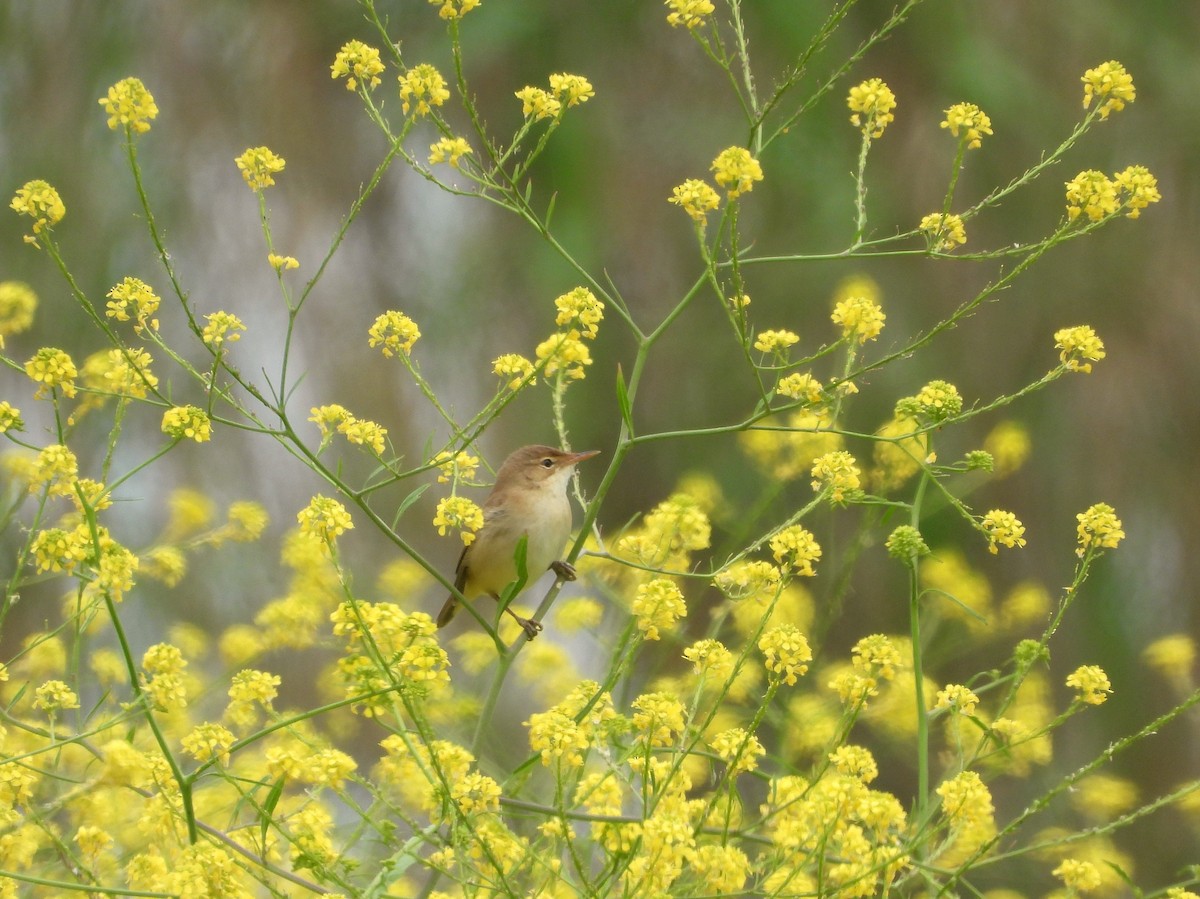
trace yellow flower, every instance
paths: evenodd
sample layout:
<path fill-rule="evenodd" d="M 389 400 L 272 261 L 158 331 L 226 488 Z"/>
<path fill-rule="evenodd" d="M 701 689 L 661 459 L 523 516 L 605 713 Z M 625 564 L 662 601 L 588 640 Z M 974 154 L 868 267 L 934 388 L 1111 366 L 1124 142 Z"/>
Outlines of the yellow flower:
<path fill-rule="evenodd" d="M 409 356 L 412 347 L 421 335 L 419 328 L 413 320 L 403 313 L 392 310 L 377 317 L 368 332 L 370 347 L 382 346 L 381 351 L 387 358 L 402 352 Z"/>
<path fill-rule="evenodd" d="M 445 80 L 435 67 L 426 62 L 413 67 L 399 77 L 400 93 L 403 113 L 407 115 L 415 107 L 414 115 L 423 116 L 428 114 L 432 107 L 442 105 L 450 96 Z"/>
<path fill-rule="evenodd" d="M 16 281 L 0 281 L 0 349 L 4 349 L 4 337 L 23 332 L 31 327 L 38 302 L 36 294 L 28 284 Z"/>
<path fill-rule="evenodd" d="M 158 321 L 150 318 L 158 309 L 161 301 L 149 285 L 137 278 L 126 277 L 105 295 L 110 299 L 106 306 L 106 316 L 119 321 L 128 321 L 132 315 L 136 322 L 135 329 L 138 333 L 149 323 L 153 330 L 158 330 Z"/>
<path fill-rule="evenodd" d="M 217 760 L 223 765 L 229 765 L 229 749 L 235 741 L 235 735 L 222 725 L 205 722 L 196 726 L 181 741 L 182 748 L 198 762 Z"/>
<path fill-rule="evenodd" d="M 1077 691 L 1076 700 L 1083 703 L 1093 705 L 1103 704 L 1112 691 L 1110 682 L 1105 672 L 1098 666 L 1091 666 L 1085 665 L 1078 668 L 1065 679 L 1066 686 L 1073 688 Z"/>
<path fill-rule="evenodd" d="M 968 148 L 980 148 L 983 135 L 993 135 L 990 119 L 979 107 L 971 103 L 957 103 L 946 110 L 946 119 L 940 123 L 940 127 L 949 129 L 952 135 L 965 143 Z"/>
<path fill-rule="evenodd" d="M 234 160 L 248 187 L 257 192 L 275 184 L 273 176 L 283 171 L 286 164 L 284 159 L 276 155 L 266 146 L 248 149 Z"/>
<path fill-rule="evenodd" d="M 975 693 L 965 686 L 957 684 L 951 684 L 938 691 L 934 708 L 939 709 L 948 709 L 953 710 L 965 716 L 973 716 L 980 698 Z"/>
<path fill-rule="evenodd" d="M 1065 859 L 1051 872 L 1055 877 L 1059 878 L 1068 889 L 1076 893 L 1090 892 L 1100 887 L 1103 882 L 1100 873 L 1092 862 L 1088 861 L 1072 859 Z"/>
<path fill-rule="evenodd" d="M 588 348 L 582 341 L 567 334 L 558 333 L 552 336 L 535 347 L 535 355 L 539 361 L 547 360 L 542 372 L 547 379 L 561 370 L 565 378 L 577 380 L 585 377 L 585 367 L 593 363 Z"/>
<path fill-rule="evenodd" d="M 549 766 L 552 760 L 562 760 L 572 767 L 583 766 L 583 753 L 589 746 L 587 730 L 566 713 L 556 708 L 542 713 L 533 713 L 524 724 L 529 730 L 530 749 L 540 754 L 543 764 Z"/>
<path fill-rule="evenodd" d="M 795 685 L 798 676 L 803 676 L 808 670 L 808 664 L 812 659 L 812 652 L 804 635 L 794 626 L 785 624 L 766 631 L 757 644 L 765 659 L 765 666 L 774 682 L 781 680 L 788 685 Z"/>
<path fill-rule="evenodd" d="M 752 190 L 754 182 L 763 180 L 763 173 L 760 163 L 753 157 L 748 149 L 735 146 L 722 151 L 714 160 L 711 166 L 717 184 L 727 189 L 729 198 L 733 199 Z"/>
<path fill-rule="evenodd" d="M 667 747 L 672 745 L 676 737 L 685 731 L 686 708 L 674 694 L 664 692 L 641 694 L 630 705 L 635 711 L 632 717 L 633 728 L 644 734 L 647 744 L 654 747 Z"/>
<path fill-rule="evenodd" d="M 293 257 L 269 253 L 267 259 L 270 266 L 278 272 L 299 268 L 299 261 Z"/>
<path fill-rule="evenodd" d="M 1119 111 L 1124 108 L 1125 102 L 1134 103 L 1136 93 L 1131 76 L 1119 62 L 1112 60 L 1086 71 L 1081 80 L 1084 85 L 1083 108 L 1088 108 L 1094 99 L 1099 101 L 1097 109 L 1101 120 L 1106 119 L 1111 111 Z"/>
<path fill-rule="evenodd" d="M 1095 222 L 1116 213 L 1120 207 L 1116 183 L 1112 181 L 1102 172 L 1095 170 L 1086 170 L 1076 175 L 1070 182 L 1065 182 L 1068 218 L 1073 221 L 1083 212 L 1089 220 Z"/>
<path fill-rule="evenodd" d="M 459 529 L 461 538 L 465 546 L 469 546 L 475 538 L 475 533 L 484 525 L 484 516 L 479 506 L 469 499 L 464 497 L 450 496 L 439 501 L 433 523 L 438 530 L 439 535 L 444 536 L 449 528 Z"/>
<path fill-rule="evenodd" d="M 799 525 L 792 525 L 775 534 L 771 539 L 769 544 L 776 561 L 790 572 L 811 577 L 816 575 L 812 564 L 821 558 L 821 548 L 811 533 Z"/>
<path fill-rule="evenodd" d="M 541 88 L 530 86 L 526 86 L 514 94 L 522 103 L 522 113 L 524 117 L 539 120 L 556 117 L 561 110 L 561 102 L 549 92 Z"/>
<path fill-rule="evenodd" d="M 693 663 L 693 673 L 721 682 L 733 672 L 734 656 L 727 647 L 715 639 L 703 639 L 686 648 L 682 654 L 685 659 Z"/>
<path fill-rule="evenodd" d="M 810 374 L 804 373 L 793 373 L 780 378 L 776 386 L 776 393 L 781 396 L 802 400 L 807 404 L 812 405 L 820 404 L 824 398 L 823 388 L 819 381 Z"/>
<path fill-rule="evenodd" d="M 202 338 L 205 344 L 213 349 L 219 349 L 222 344 L 237 342 L 241 336 L 239 332 L 245 330 L 245 325 L 237 316 L 223 311 L 219 311 L 205 316 L 207 323 L 202 331 Z"/>
<path fill-rule="evenodd" d="M 966 242 L 965 226 L 960 216 L 953 214 L 932 213 L 923 217 L 918 225 L 918 229 L 925 234 L 931 249 L 947 252 Z"/>
<path fill-rule="evenodd" d="M 1156 179 L 1144 166 L 1131 166 L 1114 175 L 1115 183 L 1123 196 L 1122 207 L 1130 210 L 1126 215 L 1130 218 L 1138 218 L 1142 209 L 1153 203 L 1159 202 L 1161 198 Z"/>
<path fill-rule="evenodd" d="M 60 389 L 65 397 L 74 397 L 76 393 L 74 378 L 78 375 L 78 371 L 71 357 L 64 351 L 54 348 L 41 348 L 23 365 L 27 376 L 40 385 L 35 396 L 39 398 L 43 397 L 48 389 Z"/>
<path fill-rule="evenodd" d="M 583 103 L 594 96 L 593 85 L 583 76 L 561 73 L 550 75 L 549 82 L 552 93 L 569 108 Z"/>
<path fill-rule="evenodd" d="M 466 139 L 459 137 L 452 138 L 444 136 L 435 143 L 430 145 L 430 153 L 428 159 L 430 165 L 448 162 L 453 168 L 458 168 L 462 157 L 473 152 Z"/>
<path fill-rule="evenodd" d="M 150 130 L 150 121 L 156 117 L 159 111 L 152 96 L 140 79 L 130 76 L 109 87 L 107 96 L 98 100 L 109 116 L 108 127 L 113 130 L 126 127 L 139 134 Z"/>
<path fill-rule="evenodd" d="M 757 335 L 753 345 L 754 349 L 762 353 L 772 353 L 784 358 L 788 348 L 799 342 L 799 336 L 790 330 L 764 330 Z"/>
<path fill-rule="evenodd" d="M 478 457 L 473 456 L 466 452 L 458 452 L 453 454 L 445 451 L 438 453 L 433 462 L 440 470 L 438 483 L 448 483 L 452 480 L 461 480 L 472 481 L 475 477 L 480 461 Z"/>
<path fill-rule="evenodd" d="M 558 297 L 554 302 L 557 310 L 556 325 L 566 329 L 567 336 L 574 339 L 595 339 L 598 332 L 598 324 L 603 318 L 604 304 L 596 298 L 592 292 L 584 287 L 579 287 Z"/>
<path fill-rule="evenodd" d="M 309 505 L 297 514 L 297 519 L 301 532 L 322 541 L 330 541 L 354 527 L 350 514 L 341 503 L 334 499 L 320 495 L 312 497 Z"/>
<path fill-rule="evenodd" d="M 717 192 L 705 181 L 698 179 L 689 179 L 674 188 L 671 196 L 667 201 L 682 208 L 694 221 L 704 223 L 708 212 L 717 209 L 720 203 L 720 198 Z"/>
<path fill-rule="evenodd" d="M 534 365 L 530 360 L 518 354 L 504 354 L 493 361 L 493 373 L 500 377 L 509 379 L 506 385 L 509 390 L 515 390 L 533 383 L 530 377 L 534 370 Z"/>
<path fill-rule="evenodd" d="M 9 431 L 23 431 L 25 426 L 19 409 L 12 406 L 8 401 L 0 401 L 0 433 L 5 433 Z"/>
<path fill-rule="evenodd" d="M 678 619 L 686 616 L 686 604 L 679 588 L 670 580 L 663 578 L 657 578 L 639 586 L 631 610 L 646 640 L 660 640 L 660 629 L 670 629 Z"/>
<path fill-rule="evenodd" d="M 667 17 L 668 23 L 673 27 L 683 26 L 689 29 L 693 29 L 703 24 L 706 18 L 714 12 L 714 6 L 711 0 L 664 0 L 670 11 Z"/>
<path fill-rule="evenodd" d="M 942 422 L 959 414 L 962 410 L 962 398 L 954 384 L 941 380 L 934 380 L 925 385 L 913 399 L 915 410 L 924 417 L 934 422 Z"/>
<path fill-rule="evenodd" d="M 832 321 L 842 329 L 842 336 L 847 339 L 856 338 L 861 345 L 870 340 L 876 339 L 881 332 L 886 316 L 877 302 L 865 296 L 850 296 L 838 301 L 831 316 Z"/>
<path fill-rule="evenodd" d="M 337 54 L 331 68 L 331 78 L 336 79 L 345 77 L 347 89 L 354 91 L 362 81 L 364 88 L 373 88 L 380 83 L 379 75 L 385 70 L 378 50 L 357 40 L 351 40 L 345 44 Z"/>
<path fill-rule="evenodd" d="M 481 0 L 428 0 L 431 5 L 440 6 L 439 15 L 442 19 L 449 20 L 460 19 L 472 10 L 481 4 Z"/>
<path fill-rule="evenodd" d="M 58 193 L 53 187 L 43 180 L 34 180 L 28 182 L 19 189 L 9 206 L 19 214 L 27 215 L 34 219 L 33 234 L 38 235 L 44 230 L 53 228 L 65 215 L 65 207 Z M 27 237 L 27 241 L 36 239 Z"/>
<path fill-rule="evenodd" d="M 1125 535 L 1121 521 L 1116 517 L 1115 510 L 1106 503 L 1097 503 L 1076 516 L 1079 523 L 1077 527 L 1078 539 L 1080 544 L 1076 552 L 1081 557 L 1089 550 L 1102 548 L 1116 548 Z"/>
<path fill-rule="evenodd" d="M 60 680 L 49 680 L 39 686 L 35 691 L 34 707 L 52 713 L 62 710 L 79 708 L 79 702 L 77 696 L 66 683 Z"/>
<path fill-rule="evenodd" d="M 861 486 L 860 471 L 853 456 L 845 451 L 835 451 L 823 455 L 814 461 L 812 469 L 812 488 L 819 492 L 827 492 L 831 502 L 843 503 L 848 495 L 859 491 Z"/>
<path fill-rule="evenodd" d="M 162 432 L 176 439 L 188 438 L 198 443 L 207 442 L 211 437 L 211 422 L 208 414 L 198 407 L 191 405 L 171 408 L 164 413 L 161 426 Z"/>
<path fill-rule="evenodd" d="M 1104 344 L 1091 327 L 1085 325 L 1061 329 L 1054 334 L 1055 348 L 1061 349 L 1060 360 L 1069 370 L 1088 373 L 1092 370 L 1091 362 L 1105 358 Z"/>
<path fill-rule="evenodd" d="M 864 134 L 874 138 L 880 137 L 889 123 L 894 120 L 893 110 L 896 106 L 895 96 L 885 82 L 878 78 L 871 78 L 850 89 L 848 100 L 848 106 L 852 113 L 850 120 L 855 126 L 859 126 Z"/>
<path fill-rule="evenodd" d="M 716 754 L 729 765 L 729 772 L 731 776 L 743 771 L 747 772 L 755 770 L 759 758 L 765 754 L 765 749 L 756 737 L 741 728 L 732 728 L 716 735 L 709 744 Z"/>
<path fill-rule="evenodd" d="M 108 832 L 94 825 L 82 825 L 77 830 L 73 838 L 74 842 L 78 845 L 82 854 L 86 857 L 94 859 L 113 844 L 113 838 Z"/>
<path fill-rule="evenodd" d="M 984 515 L 980 522 L 981 527 L 988 536 L 989 542 L 989 551 L 994 554 L 998 552 L 997 543 L 1009 548 L 1026 546 L 1026 541 L 1023 536 L 1025 528 L 1013 513 L 996 509 L 988 512 Z"/>

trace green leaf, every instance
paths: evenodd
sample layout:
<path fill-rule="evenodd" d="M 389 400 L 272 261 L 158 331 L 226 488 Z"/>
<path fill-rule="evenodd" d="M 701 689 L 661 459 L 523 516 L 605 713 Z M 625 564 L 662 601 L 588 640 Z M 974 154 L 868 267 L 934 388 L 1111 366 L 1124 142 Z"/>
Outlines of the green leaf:
<path fill-rule="evenodd" d="M 623 422 L 629 437 L 634 436 L 634 429 L 632 417 L 632 409 L 623 375 L 622 368 L 618 362 L 616 383 L 617 389 L 617 397 Z"/>
<path fill-rule="evenodd" d="M 269 828 L 272 822 L 273 814 L 279 801 L 283 794 L 285 783 L 285 778 L 281 777 L 274 783 L 263 804 L 260 813 L 260 846 L 265 849 L 267 845 L 267 836 Z"/>
<path fill-rule="evenodd" d="M 427 483 L 419 486 L 411 492 L 400 503 L 392 520 L 391 526 L 394 531 L 399 520 L 407 509 L 431 486 Z"/>
<path fill-rule="evenodd" d="M 514 556 L 517 572 L 517 578 L 504 589 L 500 598 L 499 607 L 502 612 L 509 604 L 525 587 L 529 579 L 527 565 L 527 552 L 528 534 L 522 534 L 515 548 Z"/>

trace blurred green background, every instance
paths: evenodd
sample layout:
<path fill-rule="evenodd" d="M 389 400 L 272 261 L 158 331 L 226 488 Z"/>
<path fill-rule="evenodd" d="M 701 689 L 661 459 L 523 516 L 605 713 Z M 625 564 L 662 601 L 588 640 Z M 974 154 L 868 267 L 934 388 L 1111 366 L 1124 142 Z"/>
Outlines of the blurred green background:
<path fill-rule="evenodd" d="M 969 250 L 1031 240 L 1049 231 L 1063 214 L 1062 183 L 1082 169 L 1146 165 L 1158 178 L 1163 202 L 1052 253 L 1014 286 L 926 351 L 867 378 L 849 424 L 871 431 L 896 401 L 934 377 L 953 381 L 969 403 L 1016 390 L 1054 366 L 1054 330 L 1087 322 L 1104 338 L 1109 354 L 1090 376 L 1069 377 L 1008 411 L 1030 427 L 1035 453 L 1025 469 L 968 497 L 976 509 L 1010 508 L 1027 524 L 1028 547 L 992 558 L 968 537 L 966 550 L 999 592 L 1027 577 L 1057 591 L 1072 576 L 1075 513 L 1100 500 L 1115 506 L 1129 536 L 1071 612 L 1055 649 L 1054 671 L 1101 663 L 1116 687 L 1110 703 L 1073 722 L 1057 745 L 1061 770 L 1070 770 L 1174 701 L 1168 689 L 1137 658 L 1147 642 L 1170 632 L 1200 632 L 1197 467 L 1200 311 L 1200 4 L 1106 0 L 929 1 L 762 157 L 766 179 L 745 202 L 744 227 L 758 254 L 836 252 L 850 241 L 857 134 L 847 121 L 845 92 L 862 78 L 881 76 L 897 94 L 896 120 L 872 151 L 868 174 L 871 235 L 906 230 L 941 204 L 954 147 L 938 123 L 950 103 L 971 100 L 990 114 L 995 135 L 969 155 L 954 207 L 961 208 L 1018 174 L 1066 137 L 1079 116 L 1084 70 L 1116 58 L 1133 74 L 1138 100 L 1097 128 L 1055 170 L 968 225 Z M 245 373 L 277 369 L 285 316 L 265 258 L 255 205 L 232 161 L 246 147 L 266 144 L 288 161 L 269 198 L 277 251 L 299 257 L 306 278 L 386 147 L 354 96 L 328 76 L 335 51 L 351 37 L 379 43 L 354 2 L 66 2 L 0 5 L 0 191 L 7 197 L 33 177 L 57 186 L 68 210 L 56 233 L 81 288 L 96 300 L 127 274 L 168 292 L 142 225 L 120 145 L 96 102 L 117 79 L 136 74 L 151 89 L 162 112 L 138 148 L 159 223 L 194 305 L 238 313 L 250 329 L 234 356 Z M 588 76 L 597 96 L 567 117 L 533 179 L 542 201 L 557 193 L 554 230 L 583 266 L 611 277 L 644 327 L 655 325 L 700 271 L 688 220 L 665 200 L 676 183 L 704 175 L 717 151 L 747 138 L 726 82 L 683 31 L 668 28 L 660 2 L 487 1 L 463 24 L 468 77 L 490 129 L 503 136 L 520 124 L 514 91 L 562 70 Z M 451 197 L 396 165 L 362 212 L 302 317 L 292 365 L 309 373 L 291 402 L 298 420 L 316 403 L 337 402 L 388 427 L 396 449 L 415 460 L 439 423 L 398 365 L 366 349 L 365 330 L 382 310 L 400 308 L 422 326 L 415 358 L 446 404 L 465 416 L 492 395 L 491 359 L 532 348 L 553 329 L 553 299 L 579 281 L 531 229 L 487 204 Z M 199 566 L 140 623 L 147 643 L 177 616 L 217 630 L 283 591 L 275 561 L 279 533 L 320 484 L 312 474 L 267 442 L 222 430 L 210 446 L 182 448 L 140 481 L 120 511 L 122 539 L 135 547 L 163 527 L 162 490 L 189 483 L 224 501 L 250 497 L 267 505 L 276 524 L 264 544 L 221 551 L 221 565 Z M 843 277 L 865 272 L 881 284 L 888 326 L 871 353 L 887 351 L 947 314 L 997 274 L 993 263 L 909 259 L 817 262 L 753 268 L 748 276 L 755 325 L 795 329 L 810 349 L 831 338 L 830 297 Z M 746 413 L 748 382 L 729 376 L 738 358 L 715 302 L 695 303 L 660 347 L 646 373 L 637 414 L 641 429 L 689 428 L 736 421 Z M 662 500 L 689 469 L 712 472 L 735 507 L 744 507 L 763 486 L 732 436 L 645 445 L 623 469 L 599 521 L 608 532 Z M 15 359 L 54 344 L 81 358 L 101 345 L 45 255 L 21 243 L 25 223 L 7 210 L 0 217 L 0 278 L 29 281 L 43 303 L 34 333 L 9 340 Z M 617 364 L 630 365 L 632 344 L 612 315 L 601 330 L 588 380 L 570 388 L 568 418 L 575 447 L 611 449 L 619 419 L 613 384 Z M 830 3 L 753 0 L 743 5 L 762 92 L 827 13 Z M 1200 721 L 1190 717 L 1119 758 L 1113 770 L 1138 781 L 1148 798 L 1200 774 Z M 832 632 L 828 651 L 842 653 L 864 630 L 903 631 L 906 614 L 897 576 L 874 547 L 846 601 L 851 620 Z M 1151 883 L 1200 858 L 1195 833 L 1168 809 L 1119 838 Z M 444 26 L 425 0 L 380 3 L 408 60 L 450 69 Z M 541 387 L 516 401 L 480 443 L 493 465 L 519 443 L 553 440 L 547 391 Z M 860 2 L 797 92 L 803 98 L 892 10 L 892 2 Z M 428 529 L 431 496 L 401 527 L 417 546 L 452 568 L 456 548 Z M 1000 416 L 987 416 L 941 437 L 943 461 L 977 445 Z M 27 381 L 3 372 L 0 394 L 30 413 L 32 437 L 42 440 Z M 362 529 L 351 551 L 369 572 L 383 565 L 391 549 Z M 5 650 L 48 616 L 30 601 L 6 624 Z M 963 538 L 963 528 L 944 516 L 930 522 L 931 542 Z M 158 441 L 151 429 L 121 457 L 131 464 Z M 811 495 L 803 479 L 784 493 L 793 508 Z M 378 93 L 399 114 L 391 68 Z M 411 143 L 421 157 L 432 136 L 419 130 Z M 103 445 L 99 419 L 84 434 Z M 164 310 L 164 332 L 183 335 Z"/>

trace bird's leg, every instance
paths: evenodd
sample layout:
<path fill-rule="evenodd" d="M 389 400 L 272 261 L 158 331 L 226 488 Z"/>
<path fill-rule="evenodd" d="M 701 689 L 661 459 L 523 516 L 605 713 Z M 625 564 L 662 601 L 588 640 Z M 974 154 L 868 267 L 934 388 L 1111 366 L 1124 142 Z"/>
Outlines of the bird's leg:
<path fill-rule="evenodd" d="M 549 567 L 562 581 L 575 581 L 577 576 L 575 568 L 569 563 L 561 560 L 552 562 Z"/>
<path fill-rule="evenodd" d="M 543 630 L 543 625 L 539 622 L 532 619 L 523 618 L 515 613 L 510 607 L 506 606 L 504 611 L 511 615 L 521 626 L 525 632 L 528 640 L 532 640 Z"/>

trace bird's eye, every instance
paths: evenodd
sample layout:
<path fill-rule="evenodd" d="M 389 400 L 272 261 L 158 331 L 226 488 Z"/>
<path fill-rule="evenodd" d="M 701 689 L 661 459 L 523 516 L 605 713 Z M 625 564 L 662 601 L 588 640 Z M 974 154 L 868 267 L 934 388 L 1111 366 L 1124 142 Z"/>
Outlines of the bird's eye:
<path fill-rule="evenodd" d="M 554 461 L 551 457 L 546 457 L 542 459 L 540 464 L 546 469 L 550 469 L 554 467 Z"/>

